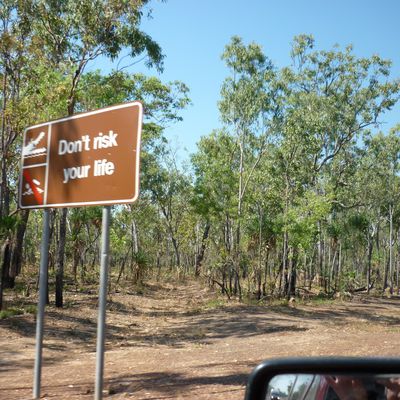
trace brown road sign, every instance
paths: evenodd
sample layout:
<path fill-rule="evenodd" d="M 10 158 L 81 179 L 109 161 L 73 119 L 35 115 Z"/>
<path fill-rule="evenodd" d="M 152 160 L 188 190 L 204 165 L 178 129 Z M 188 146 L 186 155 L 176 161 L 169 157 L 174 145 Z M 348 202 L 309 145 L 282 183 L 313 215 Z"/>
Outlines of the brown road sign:
<path fill-rule="evenodd" d="M 72 207 L 90 205 L 105 205 L 134 202 L 137 198 L 139 187 L 139 158 L 142 120 L 143 111 L 141 102 L 132 102 L 76 115 L 27 128 L 24 134 L 20 180 L 19 202 L 20 208 Z"/>

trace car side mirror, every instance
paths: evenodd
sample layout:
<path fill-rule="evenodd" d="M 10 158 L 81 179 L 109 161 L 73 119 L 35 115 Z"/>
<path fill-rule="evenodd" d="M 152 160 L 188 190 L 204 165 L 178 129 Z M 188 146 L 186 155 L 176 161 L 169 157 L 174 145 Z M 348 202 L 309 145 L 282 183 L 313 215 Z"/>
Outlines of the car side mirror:
<path fill-rule="evenodd" d="M 246 390 L 245 400 L 369 400 L 373 399 L 382 400 L 400 399 L 400 358 L 321 358 L 295 358 L 264 361 L 255 368 L 249 378 Z"/>

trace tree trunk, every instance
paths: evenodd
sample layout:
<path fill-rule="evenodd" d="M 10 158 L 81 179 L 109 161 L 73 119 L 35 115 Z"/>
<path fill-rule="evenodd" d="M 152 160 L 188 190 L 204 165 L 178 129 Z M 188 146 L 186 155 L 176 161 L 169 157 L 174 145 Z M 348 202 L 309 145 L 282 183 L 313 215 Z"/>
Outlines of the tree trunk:
<path fill-rule="evenodd" d="M 338 265 L 338 269 L 337 278 L 335 286 L 340 290 L 341 286 L 342 265 L 342 245 L 340 241 L 339 244 L 339 248 Z"/>
<path fill-rule="evenodd" d="M 400 259 L 399 248 L 397 251 L 396 271 L 396 279 L 397 295 L 399 295 L 400 293 L 400 286 L 399 288 L 400 280 Z M 398 245 L 400 242 L 400 229 L 397 234 L 398 241 Z"/>
<path fill-rule="evenodd" d="M 262 241 L 263 243 L 262 236 L 263 214 L 263 212 L 262 207 L 258 206 L 259 227 L 258 238 L 258 269 L 256 273 L 257 295 L 257 300 L 261 300 L 262 290 Z"/>
<path fill-rule="evenodd" d="M 390 205 L 389 208 L 389 277 L 390 293 L 393 294 L 393 215 L 394 211 L 393 209 L 393 205 Z"/>
<path fill-rule="evenodd" d="M 134 220 L 132 220 L 131 229 L 131 234 L 133 246 L 133 251 L 134 253 L 138 253 L 139 249 L 139 241 L 138 237 L 137 226 Z"/>
<path fill-rule="evenodd" d="M 4 289 L 10 287 L 9 276 L 9 272 L 11 257 L 11 251 L 10 249 L 11 245 L 9 239 L 7 239 L 1 249 L 0 258 L 0 310 L 2 310 L 3 302 L 3 293 Z"/>
<path fill-rule="evenodd" d="M 207 241 L 209 234 L 210 228 L 211 226 L 209 221 L 207 221 L 204 229 L 202 237 L 201 244 L 196 255 L 195 264 L 195 275 L 196 277 L 200 276 L 201 269 L 202 263 L 204 257 Z"/>
<path fill-rule="evenodd" d="M 63 307 L 63 292 L 64 270 L 64 260 L 66 241 L 67 216 L 68 212 L 68 208 L 63 208 L 61 214 L 60 218 L 59 233 L 59 241 L 57 250 L 56 263 L 56 276 L 55 301 L 56 307 L 61 308 Z"/>
<path fill-rule="evenodd" d="M 287 287 L 286 296 L 288 300 L 292 297 L 294 297 L 296 293 L 297 273 L 296 269 L 297 265 L 297 250 L 292 248 L 289 250 L 291 254 L 289 264 L 289 270 L 287 276 Z"/>
<path fill-rule="evenodd" d="M 323 239 L 322 232 L 321 221 L 318 221 L 319 238 L 318 245 L 318 270 L 319 280 L 318 284 L 319 286 L 323 286 L 324 279 L 324 268 L 323 264 L 324 256 L 324 252 Z"/>
<path fill-rule="evenodd" d="M 287 294 L 288 290 L 288 262 L 287 264 L 288 258 L 288 233 L 286 229 L 285 228 L 283 244 L 282 261 L 282 269 L 283 287 L 281 293 L 280 291 L 280 296 L 284 296 Z"/>
<path fill-rule="evenodd" d="M 175 237 L 173 236 L 172 235 L 171 239 L 174 249 L 176 260 L 176 266 L 179 267 L 180 267 L 180 262 L 181 264 L 180 257 L 179 246 L 177 241 Z"/>
<path fill-rule="evenodd" d="M 241 256 L 241 226 L 242 210 L 243 188 L 243 182 L 244 160 L 244 139 L 243 135 L 240 135 L 239 145 L 240 149 L 240 154 L 239 177 L 238 197 L 237 220 L 236 239 L 235 248 L 236 252 L 235 263 L 235 283 L 234 287 L 235 295 L 239 294 L 239 300 L 241 300 L 241 289 L 240 278 Z"/>
<path fill-rule="evenodd" d="M 19 275 L 21 271 L 22 259 L 24 239 L 25 234 L 30 210 L 25 210 L 21 213 L 22 217 L 17 226 L 17 230 L 15 236 L 14 245 L 12 250 L 11 267 L 11 275 L 15 277 Z"/>
<path fill-rule="evenodd" d="M 127 252 L 127 253 L 124 257 L 122 261 L 120 269 L 116 283 L 118 284 L 123 273 L 124 272 L 126 263 L 128 259 L 129 255 L 131 251 L 131 247 L 130 247 Z"/>
<path fill-rule="evenodd" d="M 74 245 L 73 256 L 73 261 L 72 270 L 74 282 L 77 283 L 77 273 L 79 264 L 81 260 L 81 258 L 80 249 L 76 242 Z"/>
<path fill-rule="evenodd" d="M 369 294 L 371 285 L 371 275 L 372 263 L 373 243 L 373 236 L 372 238 L 369 234 L 368 241 L 368 252 L 367 271 L 367 294 Z"/>
<path fill-rule="evenodd" d="M 338 251 L 337 246 L 337 242 L 332 249 L 333 251 L 333 257 L 331 261 L 330 260 L 331 266 L 331 270 L 329 276 L 329 283 L 328 287 L 332 287 L 336 281 L 337 269 L 337 255 Z M 336 287 L 334 289 L 336 292 Z"/>
<path fill-rule="evenodd" d="M 7 89 L 7 77 L 6 68 L 4 68 L 3 76 L 2 91 L 2 97 L 1 122 L 0 128 L 1 130 L 1 149 L 1 166 L 0 189 L 0 218 L 8 214 L 7 210 L 8 206 L 6 203 L 8 197 L 6 193 L 7 191 L 7 173 L 6 165 L 5 133 L 5 113 L 7 102 L 6 87 Z"/>
<path fill-rule="evenodd" d="M 289 283 L 288 278 L 288 256 L 289 236 L 287 227 L 289 206 L 290 179 L 290 178 L 286 169 L 285 180 L 285 198 L 284 221 L 285 225 L 284 228 L 283 245 L 282 260 L 282 272 L 284 285 L 283 290 L 280 294 L 280 296 L 285 296 L 288 292 L 288 287 Z"/>
<path fill-rule="evenodd" d="M 384 274 L 383 289 L 383 293 L 388 286 L 388 281 L 389 263 L 389 257 L 388 259 L 385 251 L 384 254 Z"/>

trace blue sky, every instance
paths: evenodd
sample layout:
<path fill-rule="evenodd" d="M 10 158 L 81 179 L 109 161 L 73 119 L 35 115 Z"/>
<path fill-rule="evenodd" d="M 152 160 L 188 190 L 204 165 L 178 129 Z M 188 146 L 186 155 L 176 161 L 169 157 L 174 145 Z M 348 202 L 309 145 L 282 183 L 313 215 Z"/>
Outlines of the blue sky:
<path fill-rule="evenodd" d="M 151 20 L 144 19 L 141 28 L 160 44 L 166 56 L 162 75 L 137 65 L 131 68 L 131 72 L 140 71 L 150 75 L 158 75 L 163 82 L 180 80 L 189 86 L 192 104 L 182 115 L 185 120 L 170 127 L 165 131 L 173 146 L 179 146 L 179 156 L 183 159 L 196 150 L 196 144 L 200 137 L 221 126 L 219 119 L 217 103 L 220 97 L 220 87 L 228 72 L 220 58 L 225 46 L 233 35 L 241 36 L 246 44 L 253 41 L 261 45 L 266 55 L 279 67 L 289 64 L 290 45 L 294 36 L 303 33 L 313 34 L 318 49 L 329 49 L 336 43 L 343 47 L 353 43 L 355 54 L 359 56 L 369 56 L 376 54 L 393 61 L 393 77 L 400 77 L 400 0 L 297 0 L 168 0 L 167 2 L 154 1 L 150 4 L 153 10 Z M 381 129 L 385 131 L 400 121 L 400 105 L 383 117 L 386 123 Z"/>

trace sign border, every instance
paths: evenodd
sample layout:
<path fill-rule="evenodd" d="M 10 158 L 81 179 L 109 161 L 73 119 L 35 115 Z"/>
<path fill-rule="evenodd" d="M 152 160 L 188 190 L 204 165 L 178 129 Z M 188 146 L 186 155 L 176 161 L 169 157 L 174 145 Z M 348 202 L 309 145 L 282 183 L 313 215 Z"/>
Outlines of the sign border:
<path fill-rule="evenodd" d="M 34 125 L 27 127 L 24 131 L 22 149 L 25 143 L 27 131 L 33 129 L 48 126 L 48 146 L 52 138 L 51 137 L 52 125 L 70 120 L 77 119 L 110 111 L 135 106 L 137 106 L 139 111 L 138 116 L 137 138 L 136 145 L 136 172 L 134 176 L 135 182 L 135 194 L 134 198 L 115 200 L 107 200 L 83 202 L 45 204 L 41 205 L 23 206 L 22 204 L 22 198 L 23 166 L 24 158 L 21 153 L 19 183 L 18 205 L 20 209 L 35 209 L 56 208 L 85 206 L 93 206 L 121 204 L 126 204 L 135 202 L 139 195 L 139 178 L 140 156 L 141 135 L 142 131 L 143 111 L 143 104 L 139 101 L 134 101 L 132 102 L 111 106 L 95 110 L 76 114 L 72 116 L 54 120 L 47 122 Z M 45 197 L 47 201 L 48 184 L 47 177 L 49 173 L 48 169 L 50 155 L 50 151 L 48 151 L 47 159 L 46 178 Z"/>

